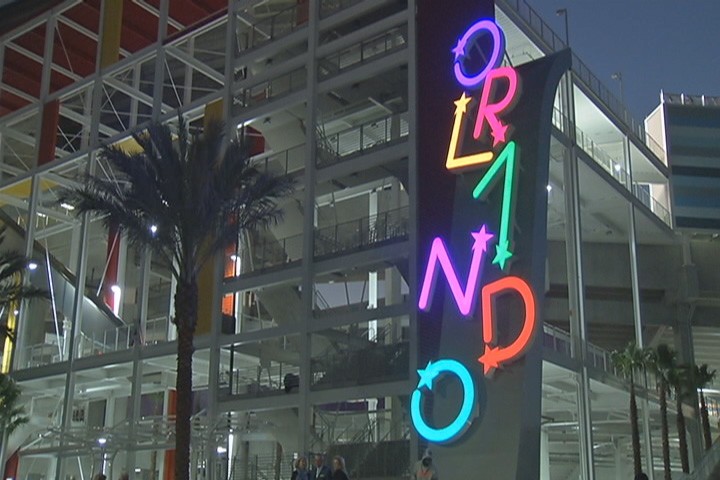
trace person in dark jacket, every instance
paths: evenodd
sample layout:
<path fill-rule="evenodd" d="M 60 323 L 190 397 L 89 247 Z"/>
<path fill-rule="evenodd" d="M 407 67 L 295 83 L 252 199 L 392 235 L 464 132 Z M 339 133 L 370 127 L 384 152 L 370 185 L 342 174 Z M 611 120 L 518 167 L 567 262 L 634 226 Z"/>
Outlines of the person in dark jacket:
<path fill-rule="evenodd" d="M 641 472 L 634 477 L 635 479 L 636 480 L 649 480 L 648 476 L 645 473 Z"/>
<path fill-rule="evenodd" d="M 332 476 L 332 472 L 329 466 L 325 465 L 325 458 L 323 454 L 319 453 L 315 455 L 315 464 L 314 468 L 310 471 L 310 480 L 331 480 Z"/>
<path fill-rule="evenodd" d="M 291 480 L 310 480 L 309 473 L 307 467 L 307 459 L 304 457 L 299 457 L 295 463 L 295 468 L 291 476 Z"/>
<path fill-rule="evenodd" d="M 336 456 L 333 458 L 332 465 L 333 467 L 332 480 L 350 480 L 346 470 L 346 466 L 344 458 L 340 456 Z"/>

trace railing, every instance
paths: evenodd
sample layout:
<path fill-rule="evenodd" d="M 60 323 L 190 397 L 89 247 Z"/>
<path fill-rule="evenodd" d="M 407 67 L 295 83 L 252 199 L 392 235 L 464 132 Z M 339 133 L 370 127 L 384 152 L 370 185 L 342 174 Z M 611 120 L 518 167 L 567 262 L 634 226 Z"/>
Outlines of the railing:
<path fill-rule="evenodd" d="M 237 368 L 232 371 L 229 379 L 230 395 L 248 397 L 256 397 L 289 393 L 298 386 L 290 380 L 294 378 L 297 379 L 299 374 L 299 366 L 280 363 L 266 367 L 257 366 Z"/>
<path fill-rule="evenodd" d="M 59 349 L 57 344 L 46 343 L 28 346 L 25 350 L 25 367 L 30 368 L 43 366 L 61 362 L 65 359 L 64 356 Z"/>
<path fill-rule="evenodd" d="M 305 88 L 307 80 L 306 69 L 303 67 L 270 79 L 253 86 L 249 88 L 243 89 L 235 96 L 234 103 L 240 106 L 240 108 L 248 108 L 258 106 L 280 97 Z"/>
<path fill-rule="evenodd" d="M 88 335 L 81 333 L 80 340 L 78 348 L 80 357 L 84 357 L 103 354 L 128 349 L 132 347 L 137 336 L 134 325 L 125 325 L 123 326 L 109 329 L 101 333 L 95 333 Z M 169 326 L 168 317 L 164 316 L 146 320 L 145 329 L 145 337 L 140 339 L 142 345 L 149 345 L 164 342 L 168 340 L 168 330 Z"/>
<path fill-rule="evenodd" d="M 263 238 L 257 241 L 252 241 L 248 247 L 240 254 L 241 258 L 241 263 L 239 270 L 241 275 L 253 272 L 257 272 L 289 264 L 302 259 L 302 249 L 303 235 L 299 234 L 290 237 L 279 239 L 273 239 Z"/>
<path fill-rule="evenodd" d="M 278 176 L 287 175 L 304 169 L 305 150 L 306 146 L 303 144 L 275 153 L 263 153 L 254 157 L 251 161 L 252 165 L 259 170 L 266 174 L 272 174 Z"/>
<path fill-rule="evenodd" d="M 543 346 L 556 352 L 561 353 L 569 357 L 573 354 L 571 349 L 572 341 L 569 333 L 563 330 L 546 323 L 543 326 Z"/>
<path fill-rule="evenodd" d="M 248 27 L 248 30 L 239 32 L 237 40 L 238 46 L 238 51 L 241 52 L 264 45 L 289 34 L 307 25 L 308 17 L 308 3 L 293 5 L 280 11 L 273 15 L 263 19 L 259 20 Z"/>
<path fill-rule="evenodd" d="M 403 49 L 407 46 L 407 26 L 396 27 L 388 31 L 349 47 L 341 51 L 324 58 L 319 61 L 319 78 L 323 80 L 340 73 L 345 70 L 396 51 Z"/>
<path fill-rule="evenodd" d="M 409 362 L 409 345 L 406 341 L 393 344 L 385 345 L 372 343 L 367 348 L 330 353 L 311 359 L 311 389 L 336 388 L 340 386 L 357 385 L 407 378 Z"/>
<path fill-rule="evenodd" d="M 248 458 L 239 456 L 230 459 L 231 465 L 231 474 L 227 477 L 231 480 L 261 480 L 290 479 L 293 471 L 295 459 L 293 454 L 281 455 L 253 455 Z M 225 460 L 219 460 L 217 463 L 224 464 Z M 308 458 L 308 463 L 312 460 Z"/>
<path fill-rule="evenodd" d="M 353 5 L 360 3 L 363 0 L 320 0 L 320 17 L 324 18 L 347 8 Z"/>
<path fill-rule="evenodd" d="M 647 143 L 648 136 L 644 127 L 644 123 L 635 120 L 629 113 L 623 102 L 617 99 L 603 83 L 590 70 L 578 56 L 572 53 L 572 66 L 577 78 L 593 92 L 619 119 L 625 123 L 641 142 Z M 535 33 L 542 38 L 550 52 L 556 52 L 567 47 L 566 43 L 545 22 L 524 0 L 497 0 L 498 4 L 515 11 Z"/>
<path fill-rule="evenodd" d="M 317 152 L 317 166 L 324 167 L 342 161 L 351 156 L 382 146 L 386 146 L 407 136 L 409 132 L 409 126 L 406 111 L 368 122 L 318 139 Z"/>
<path fill-rule="evenodd" d="M 318 257 L 335 254 L 339 252 L 360 249 L 389 241 L 407 237 L 409 226 L 409 209 L 406 207 L 390 211 L 319 229 L 315 231 L 314 255 Z"/>
<path fill-rule="evenodd" d="M 717 478 L 711 476 L 720 463 L 720 441 L 715 441 L 710 450 L 705 453 L 705 455 L 690 474 L 678 474 L 678 480 L 708 480 L 711 478 Z"/>
<path fill-rule="evenodd" d="M 705 106 L 712 106 L 716 107 L 720 106 L 720 96 L 694 95 L 678 94 L 662 92 L 662 102 L 670 104 Z"/>
<path fill-rule="evenodd" d="M 577 145 L 593 160 L 614 178 L 624 187 L 628 190 L 628 174 L 619 161 L 615 159 L 600 147 L 581 130 L 576 126 L 575 128 Z M 632 193 L 668 226 L 672 226 L 672 219 L 670 213 L 667 208 L 652 196 L 651 193 L 643 189 L 640 182 L 634 182 Z M 570 122 L 568 118 L 559 110 L 555 107 L 552 119 L 553 125 L 560 130 L 566 133 Z"/>

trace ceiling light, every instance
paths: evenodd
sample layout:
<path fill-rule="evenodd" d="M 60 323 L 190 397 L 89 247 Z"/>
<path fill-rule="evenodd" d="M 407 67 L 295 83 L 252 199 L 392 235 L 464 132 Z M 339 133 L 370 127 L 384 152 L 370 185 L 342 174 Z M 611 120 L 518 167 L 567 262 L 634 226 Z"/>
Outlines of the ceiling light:
<path fill-rule="evenodd" d="M 150 226 L 150 230 L 152 234 L 156 234 L 158 230 L 158 227 L 154 224 Z"/>
<path fill-rule="evenodd" d="M 75 209 L 75 206 L 72 205 L 64 202 L 60 204 L 61 207 L 69 211 L 71 211 Z"/>
<path fill-rule="evenodd" d="M 32 271 L 36 270 L 38 267 L 38 266 L 37 262 L 33 261 L 30 261 L 28 264 L 28 269 Z"/>
<path fill-rule="evenodd" d="M 223 446 L 218 446 L 216 450 L 218 454 L 223 454 L 227 453 L 227 448 L 226 448 Z"/>
<path fill-rule="evenodd" d="M 546 186 L 546 190 L 549 192 L 551 192 L 553 187 L 551 187 L 553 186 L 549 184 Z"/>
<path fill-rule="evenodd" d="M 618 172 L 621 170 L 621 166 L 619 164 L 615 164 L 614 167 L 615 171 Z"/>
<path fill-rule="evenodd" d="M 97 443 L 100 445 L 105 445 L 107 443 L 107 439 L 104 437 L 100 437 L 99 439 L 98 437 Z"/>

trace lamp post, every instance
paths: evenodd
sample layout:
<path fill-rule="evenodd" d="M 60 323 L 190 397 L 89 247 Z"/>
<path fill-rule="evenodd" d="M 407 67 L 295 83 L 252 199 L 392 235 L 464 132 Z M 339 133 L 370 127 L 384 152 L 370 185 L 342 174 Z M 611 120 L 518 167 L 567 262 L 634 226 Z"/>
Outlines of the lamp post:
<path fill-rule="evenodd" d="M 569 32 L 568 21 L 568 13 L 567 8 L 562 8 L 557 10 L 556 11 L 556 15 L 561 16 L 564 18 L 565 33 L 565 43 L 567 48 L 570 48 Z"/>
<path fill-rule="evenodd" d="M 628 122 L 627 115 L 627 111 L 625 106 L 624 93 L 624 86 L 622 72 L 616 72 L 611 75 L 612 80 L 617 80 L 619 83 L 620 95 L 620 99 L 623 110 L 623 121 Z"/>

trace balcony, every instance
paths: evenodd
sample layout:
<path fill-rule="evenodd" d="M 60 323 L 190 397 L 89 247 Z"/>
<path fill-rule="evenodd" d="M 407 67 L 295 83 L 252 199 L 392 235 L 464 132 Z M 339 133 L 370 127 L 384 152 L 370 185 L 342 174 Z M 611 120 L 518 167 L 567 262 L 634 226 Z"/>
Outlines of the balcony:
<path fill-rule="evenodd" d="M 314 251 L 315 257 L 322 257 L 360 250 L 407 238 L 409 233 L 409 209 L 406 207 L 390 211 L 315 230 L 315 242 Z"/>
<path fill-rule="evenodd" d="M 329 135 L 319 132 L 317 140 L 317 166 L 321 168 L 352 159 L 356 157 L 394 144 L 404 140 L 409 133 L 408 113 L 403 112 L 378 119 Z"/>

